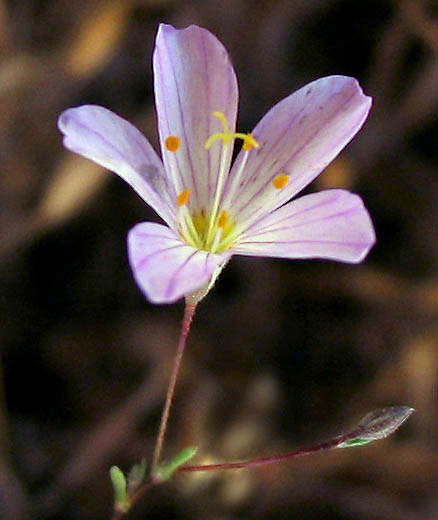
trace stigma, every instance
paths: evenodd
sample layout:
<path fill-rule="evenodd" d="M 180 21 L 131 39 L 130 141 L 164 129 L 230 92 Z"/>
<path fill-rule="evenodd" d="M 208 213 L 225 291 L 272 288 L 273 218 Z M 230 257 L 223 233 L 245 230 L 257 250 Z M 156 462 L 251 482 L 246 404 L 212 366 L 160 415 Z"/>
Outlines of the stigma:
<path fill-rule="evenodd" d="M 243 146 L 244 150 L 251 150 L 251 149 L 259 146 L 259 144 L 255 138 L 251 133 L 246 134 L 238 132 L 231 133 L 230 131 L 227 117 L 224 113 L 219 111 L 216 111 L 211 114 L 218 118 L 222 122 L 223 128 L 223 132 L 219 132 L 212 135 L 206 140 L 204 147 L 208 150 L 216 140 L 223 140 L 224 145 L 230 144 L 233 140 L 238 139 L 243 139 Z"/>

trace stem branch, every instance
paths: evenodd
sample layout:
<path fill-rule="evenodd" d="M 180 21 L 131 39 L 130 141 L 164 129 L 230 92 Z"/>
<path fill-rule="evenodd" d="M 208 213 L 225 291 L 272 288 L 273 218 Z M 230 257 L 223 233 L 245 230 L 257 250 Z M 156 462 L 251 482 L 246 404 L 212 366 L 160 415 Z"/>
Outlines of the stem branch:
<path fill-rule="evenodd" d="M 327 442 L 322 443 L 306 448 L 299 449 L 295 451 L 273 456 L 258 458 L 245 461 L 230 463 L 203 465 L 184 465 L 177 469 L 178 473 L 185 472 L 216 471 L 249 468 L 286 461 L 299 457 L 309 455 L 321 451 L 329 450 L 337 447 L 344 438 L 344 436 L 339 436 Z"/>

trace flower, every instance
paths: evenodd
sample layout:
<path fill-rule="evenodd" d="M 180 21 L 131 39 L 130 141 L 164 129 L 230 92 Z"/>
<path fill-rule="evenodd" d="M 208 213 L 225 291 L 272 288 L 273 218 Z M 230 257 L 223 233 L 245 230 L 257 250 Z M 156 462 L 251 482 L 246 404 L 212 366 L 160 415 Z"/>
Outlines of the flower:
<path fill-rule="evenodd" d="M 169 303 L 191 294 L 211 283 L 233 254 L 290 258 L 321 258 L 353 263 L 361 262 L 376 240 L 369 215 L 360 197 L 341 189 L 330 189 L 291 200 L 297 193 L 308 185 L 338 154 L 362 126 L 371 106 L 371 99 L 364 95 L 356 80 L 345 76 L 331 76 L 314 81 L 276 104 L 249 134 L 235 133 L 238 99 L 237 79 L 227 53 L 221 43 L 207 30 L 193 25 L 181 31 L 163 23 L 158 30 L 153 60 L 156 105 L 162 162 L 147 140 L 134 126 L 103 107 L 87 105 L 69 109 L 61 114 L 58 125 L 67 148 L 88 158 L 118 174 L 154 209 L 167 225 L 148 222 L 138 224 L 128 233 L 128 255 L 136 281 L 149 300 L 156 303 Z M 242 142 L 241 150 L 231 167 L 233 148 L 236 139 Z"/>

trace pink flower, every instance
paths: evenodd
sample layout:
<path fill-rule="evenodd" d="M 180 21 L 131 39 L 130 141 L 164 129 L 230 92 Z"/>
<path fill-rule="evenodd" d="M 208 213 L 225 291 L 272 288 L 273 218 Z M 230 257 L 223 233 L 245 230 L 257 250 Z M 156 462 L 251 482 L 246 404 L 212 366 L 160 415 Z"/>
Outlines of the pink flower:
<path fill-rule="evenodd" d="M 237 80 L 226 50 L 208 30 L 193 26 L 180 31 L 168 25 L 159 25 L 154 56 L 155 92 L 162 161 L 147 140 L 134 126 L 103 107 L 87 105 L 67 110 L 59 117 L 59 126 L 67 148 L 92 160 L 118 174 L 154 209 L 167 225 L 147 222 L 136 225 L 128 234 L 128 252 L 135 279 L 150 301 L 157 303 L 171 303 L 211 283 L 233 254 L 290 258 L 322 258 L 354 263 L 360 262 L 375 242 L 375 235 L 369 215 L 360 197 L 340 189 L 325 190 L 290 201 L 297 193 L 308 185 L 338 154 L 362 126 L 371 106 L 371 99 L 364 95 L 356 80 L 345 76 L 331 76 L 314 81 L 276 104 L 262 119 L 250 134 L 235 133 L 238 98 Z M 232 167 L 233 146 L 237 138 L 244 143 Z"/>

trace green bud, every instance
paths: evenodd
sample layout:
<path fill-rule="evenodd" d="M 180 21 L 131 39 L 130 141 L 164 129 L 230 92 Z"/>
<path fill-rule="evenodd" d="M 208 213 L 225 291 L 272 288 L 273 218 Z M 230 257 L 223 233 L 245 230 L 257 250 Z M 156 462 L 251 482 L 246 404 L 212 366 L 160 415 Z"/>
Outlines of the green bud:
<path fill-rule="evenodd" d="M 352 431 L 340 437 L 340 441 L 336 448 L 344 448 L 364 445 L 377 440 L 385 438 L 395 432 L 409 417 L 414 411 L 414 409 L 406 406 L 400 406 L 398 407 L 390 407 L 381 409 L 367 414 Z"/>

